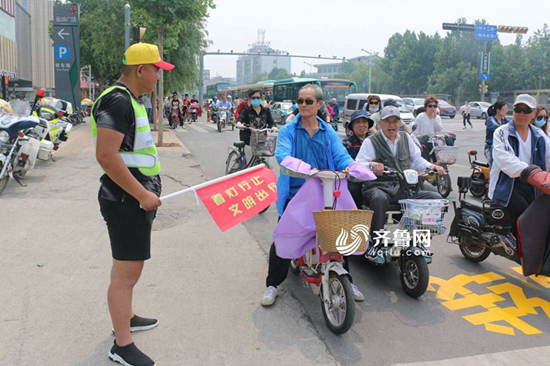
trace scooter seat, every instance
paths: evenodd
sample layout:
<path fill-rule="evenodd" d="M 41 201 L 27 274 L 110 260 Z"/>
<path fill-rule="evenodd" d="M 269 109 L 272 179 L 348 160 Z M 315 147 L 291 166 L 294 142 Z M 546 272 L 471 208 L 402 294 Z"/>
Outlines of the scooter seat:
<path fill-rule="evenodd" d="M 241 141 L 237 141 L 239 142 L 234 142 L 233 145 L 238 148 L 244 148 L 245 146 L 245 142 Z"/>
<path fill-rule="evenodd" d="M 480 165 L 478 166 L 489 168 L 489 164 L 484 162 L 477 161 L 473 161 L 473 163 L 471 164 L 476 165 Z"/>
<path fill-rule="evenodd" d="M 497 208 L 502 207 L 492 202 L 491 200 L 487 199 L 481 201 L 470 199 L 462 199 L 461 201 L 460 199 L 461 207 L 463 208 L 470 209 L 477 212 L 482 212 L 483 208 Z"/>

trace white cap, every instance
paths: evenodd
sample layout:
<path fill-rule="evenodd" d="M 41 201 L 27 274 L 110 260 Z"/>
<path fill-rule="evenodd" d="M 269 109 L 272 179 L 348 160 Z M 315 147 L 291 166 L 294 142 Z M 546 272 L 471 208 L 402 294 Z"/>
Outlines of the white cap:
<path fill-rule="evenodd" d="M 388 106 L 384 107 L 381 113 L 381 120 L 383 120 L 391 116 L 395 116 L 401 119 L 400 114 L 399 108 L 398 108 L 394 106 Z"/>
<path fill-rule="evenodd" d="M 515 107 L 517 105 L 522 103 L 527 105 L 529 107 L 535 109 L 537 105 L 536 99 L 532 96 L 527 94 L 522 94 L 518 95 L 515 101 L 513 106 Z"/>

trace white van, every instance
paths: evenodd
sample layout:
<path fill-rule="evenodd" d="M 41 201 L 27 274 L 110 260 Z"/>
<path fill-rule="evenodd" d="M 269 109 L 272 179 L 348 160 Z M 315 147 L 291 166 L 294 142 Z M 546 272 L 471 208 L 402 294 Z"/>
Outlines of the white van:
<path fill-rule="evenodd" d="M 349 131 L 347 126 L 350 120 L 351 114 L 355 111 L 363 108 L 370 94 L 366 93 L 353 93 L 348 95 L 344 106 L 343 113 L 344 127 L 348 135 Z M 394 95 L 378 94 L 374 94 L 379 96 L 383 104 L 388 99 L 392 99 L 396 101 L 400 104 L 400 112 L 402 120 L 408 125 L 413 122 L 415 118 L 406 105 L 401 97 Z"/>

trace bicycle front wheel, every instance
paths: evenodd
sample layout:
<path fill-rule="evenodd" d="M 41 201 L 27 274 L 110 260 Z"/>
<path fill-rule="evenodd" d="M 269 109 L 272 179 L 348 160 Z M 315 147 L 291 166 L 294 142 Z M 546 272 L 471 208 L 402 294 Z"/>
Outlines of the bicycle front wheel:
<path fill-rule="evenodd" d="M 241 160 L 240 156 L 236 151 L 232 151 L 228 156 L 227 160 L 226 161 L 226 169 L 225 173 L 227 174 L 231 174 L 236 172 L 240 170 L 240 160 Z"/>

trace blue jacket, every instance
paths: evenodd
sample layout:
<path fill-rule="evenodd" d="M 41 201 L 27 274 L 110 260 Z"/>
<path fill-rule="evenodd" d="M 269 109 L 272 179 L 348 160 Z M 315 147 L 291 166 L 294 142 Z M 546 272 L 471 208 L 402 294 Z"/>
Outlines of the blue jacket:
<path fill-rule="evenodd" d="M 502 117 L 502 124 L 499 123 L 497 119 L 493 116 L 489 116 L 485 122 L 486 126 L 486 139 L 485 144 L 486 142 L 485 148 L 492 148 L 493 142 L 493 138 L 494 132 L 497 128 L 510 122 L 510 120 L 505 117 Z"/>
<path fill-rule="evenodd" d="M 495 160 L 491 169 L 489 196 L 493 202 L 505 207 L 507 207 L 513 191 L 515 179 L 519 179 L 519 174 L 527 165 L 526 163 L 505 158 L 512 155 L 519 156 L 519 143 L 514 122 L 502 126 L 495 131 L 495 138 L 498 142 L 493 148 L 493 155 Z M 546 170 L 547 152 L 547 142 L 542 130 L 529 124 L 531 135 L 531 140 L 532 164 L 538 166 L 544 171 Z M 506 168 L 510 173 L 508 174 L 501 170 L 506 163 Z M 536 197 L 540 194 L 540 190 L 535 190 Z M 518 176 L 513 178 L 509 174 L 516 175 Z"/>
<path fill-rule="evenodd" d="M 354 161 L 344 147 L 338 135 L 331 126 L 317 116 L 320 130 L 325 130 L 326 147 L 328 150 L 328 166 L 324 167 L 318 166 L 314 166 L 315 162 L 304 161 L 309 164 L 313 164 L 311 168 L 337 170 L 343 170 Z M 301 116 L 299 113 L 292 121 L 286 124 L 280 129 L 275 154 L 276 159 L 279 164 L 288 156 L 296 157 L 296 149 L 295 145 L 296 137 L 296 129 L 301 120 Z M 281 173 L 278 179 L 277 186 L 278 196 L 277 207 L 279 215 L 282 216 L 285 204 L 290 195 L 290 176 Z"/>

